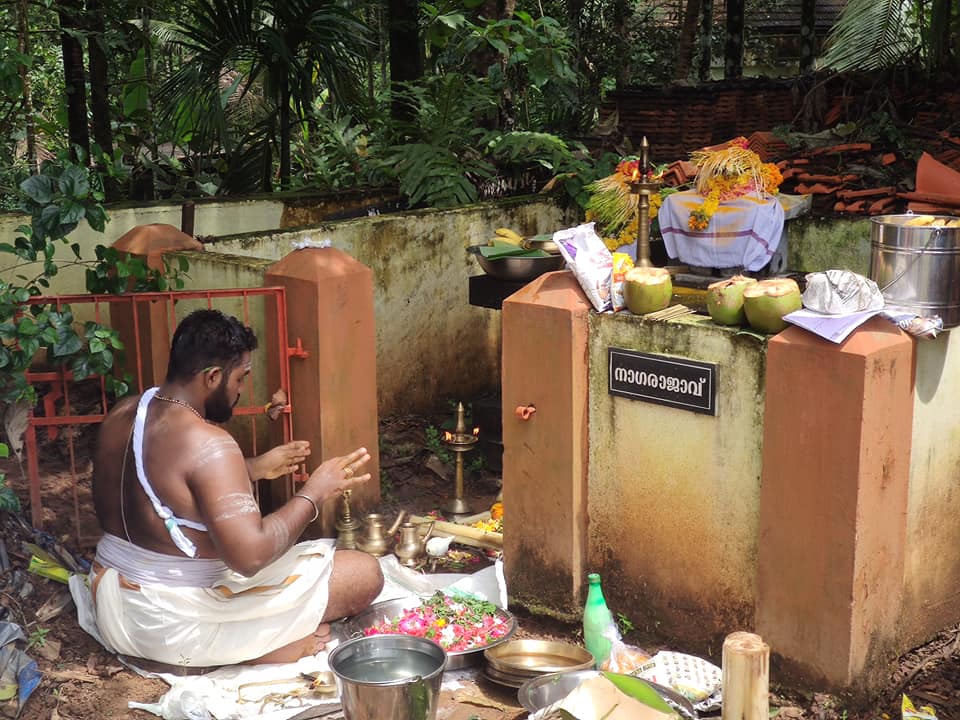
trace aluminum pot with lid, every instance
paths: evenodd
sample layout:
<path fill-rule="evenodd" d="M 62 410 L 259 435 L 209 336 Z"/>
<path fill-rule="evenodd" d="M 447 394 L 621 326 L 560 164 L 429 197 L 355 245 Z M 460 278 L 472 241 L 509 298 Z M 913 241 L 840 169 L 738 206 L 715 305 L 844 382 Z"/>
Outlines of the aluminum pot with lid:
<path fill-rule="evenodd" d="M 944 216 L 903 214 L 871 217 L 871 253 L 869 277 L 877 283 L 883 295 L 888 309 L 912 313 L 923 317 L 940 316 L 946 329 L 960 325 L 960 218 Z"/>

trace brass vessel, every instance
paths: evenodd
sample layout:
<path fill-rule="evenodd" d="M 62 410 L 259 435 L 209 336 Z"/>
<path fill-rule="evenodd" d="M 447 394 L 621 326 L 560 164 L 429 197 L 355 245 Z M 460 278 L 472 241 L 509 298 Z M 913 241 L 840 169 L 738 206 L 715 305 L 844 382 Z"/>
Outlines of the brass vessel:
<path fill-rule="evenodd" d="M 366 516 L 363 533 L 356 540 L 357 549 L 378 557 L 388 554 L 395 533 L 405 517 L 405 512 L 402 510 L 390 527 L 385 530 L 385 521 L 383 515 L 376 513 L 371 513 Z"/>
<path fill-rule="evenodd" d="M 432 534 L 434 526 L 433 522 L 428 523 L 427 533 L 421 537 L 420 532 L 421 524 L 415 524 L 408 521 L 399 525 L 400 538 L 393 549 L 401 565 L 413 568 L 423 563 L 425 559 L 426 543 Z"/>
<path fill-rule="evenodd" d="M 342 500 L 342 506 L 340 516 L 335 524 L 337 531 L 336 547 L 340 549 L 356 549 L 356 535 L 361 525 L 359 520 L 353 517 L 350 505 L 350 500 L 351 490 L 348 489 L 343 491 Z"/>

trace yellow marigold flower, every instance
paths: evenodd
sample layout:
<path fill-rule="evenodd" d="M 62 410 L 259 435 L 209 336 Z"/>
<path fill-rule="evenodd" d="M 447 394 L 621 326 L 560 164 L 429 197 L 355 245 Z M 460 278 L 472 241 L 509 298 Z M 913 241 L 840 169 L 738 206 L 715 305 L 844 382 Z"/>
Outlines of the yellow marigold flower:
<path fill-rule="evenodd" d="M 611 252 L 615 251 L 620 245 L 620 241 L 619 237 L 616 238 L 607 237 L 603 238 L 604 243 Z"/>

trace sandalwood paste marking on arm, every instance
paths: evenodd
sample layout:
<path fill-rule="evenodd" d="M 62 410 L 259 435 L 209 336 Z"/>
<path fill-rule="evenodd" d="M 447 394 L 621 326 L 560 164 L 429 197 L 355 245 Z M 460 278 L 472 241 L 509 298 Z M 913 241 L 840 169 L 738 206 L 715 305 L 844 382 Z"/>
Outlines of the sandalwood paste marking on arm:
<path fill-rule="evenodd" d="M 234 439 L 230 438 L 214 438 L 206 441 L 198 448 L 193 469 L 194 473 L 212 462 L 225 459 L 235 455 L 242 457 L 242 452 Z"/>
<path fill-rule="evenodd" d="M 239 492 L 234 492 L 218 497 L 215 501 L 215 505 L 217 512 L 212 519 L 216 522 L 226 521 L 243 515 L 250 514 L 259 513 L 260 509 L 253 495 L 249 493 Z"/>
<path fill-rule="evenodd" d="M 274 539 L 274 544 L 273 555 L 274 559 L 287 550 L 290 545 L 290 529 L 284 521 L 274 516 L 270 518 L 269 529 Z"/>

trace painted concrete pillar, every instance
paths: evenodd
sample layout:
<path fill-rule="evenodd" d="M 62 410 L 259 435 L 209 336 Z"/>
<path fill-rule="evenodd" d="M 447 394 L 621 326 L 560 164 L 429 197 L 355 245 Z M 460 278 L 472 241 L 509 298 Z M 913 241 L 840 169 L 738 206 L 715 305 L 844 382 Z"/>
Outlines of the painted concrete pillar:
<path fill-rule="evenodd" d="M 372 457 L 365 469 L 373 476 L 365 486 L 355 488 L 352 494 L 352 505 L 357 513 L 373 507 L 380 502 L 375 331 L 372 270 L 336 248 L 295 250 L 270 267 L 265 275 L 264 286 L 283 286 L 286 291 L 287 321 L 287 345 L 293 351 L 290 361 L 290 376 L 293 434 L 295 439 L 309 440 L 312 447 L 306 470 L 311 471 L 327 459 L 345 454 L 361 446 L 366 447 Z M 323 505 L 319 522 L 321 533 L 329 538 L 335 535 L 337 502 L 332 499 Z M 268 358 L 279 357 L 276 349 L 268 348 Z M 273 375 L 270 386 L 278 385 Z"/>
<path fill-rule="evenodd" d="M 173 329 L 170 323 L 170 309 L 166 302 L 137 303 L 136 325 L 134 321 L 133 307 L 125 304 L 114 304 L 111 308 L 111 326 L 118 331 L 126 349 L 124 356 L 124 370 L 132 376 L 135 384 L 142 384 L 141 390 L 162 383 L 165 377 L 170 345 Z M 154 223 L 136 226 L 115 241 L 111 246 L 122 253 L 142 258 L 150 268 L 162 271 L 164 267 L 163 254 L 167 252 L 187 250 L 203 251 L 203 244 L 170 224 Z M 141 364 L 139 374 L 137 366 L 137 345 Z"/>
<path fill-rule="evenodd" d="M 561 271 L 540 276 L 503 302 L 502 313 L 503 498 L 509 523 L 522 523 L 522 532 L 506 531 L 504 541 L 505 574 L 512 602 L 558 616 L 580 617 L 587 548 L 588 370 L 587 342 L 589 303 L 571 272 Z M 515 413 L 517 408 L 536 408 L 525 421 Z"/>
<path fill-rule="evenodd" d="M 867 683 L 898 650 L 895 640 L 903 599 L 904 551 L 913 415 L 913 341 L 888 321 L 875 318 L 838 346 L 794 327 L 768 341 L 765 413 L 757 579 L 756 630 L 791 669 L 816 681 L 845 687 Z"/>

